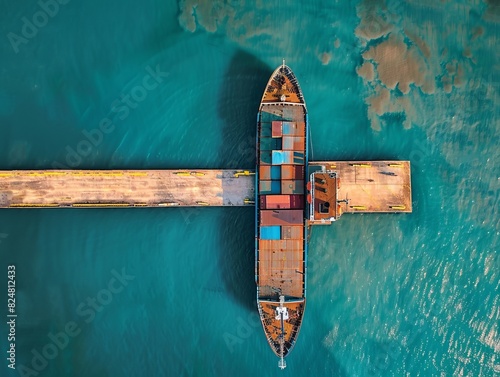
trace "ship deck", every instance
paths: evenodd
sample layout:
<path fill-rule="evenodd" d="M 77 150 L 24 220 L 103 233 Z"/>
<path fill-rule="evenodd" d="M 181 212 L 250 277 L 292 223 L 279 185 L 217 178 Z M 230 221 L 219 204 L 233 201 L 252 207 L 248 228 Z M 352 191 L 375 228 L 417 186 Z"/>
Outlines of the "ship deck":
<path fill-rule="evenodd" d="M 254 171 L 228 170 L 32 170 L 18 170 L 16 171 L 0 171 L 0 208 L 78 207 L 151 207 L 174 206 L 233 206 L 254 205 Z"/>
<path fill-rule="evenodd" d="M 282 102 L 294 104 L 304 104 L 304 101 L 301 89 L 295 76 L 287 66 L 283 66 L 283 71 L 280 66 L 272 75 L 268 83 L 261 102 L 262 104 L 269 103 L 275 103 Z"/>
<path fill-rule="evenodd" d="M 305 107 L 286 104 L 272 104 L 261 105 L 259 129 L 259 181 L 258 193 L 260 201 L 258 205 L 258 221 L 259 231 L 257 271 L 259 292 L 259 298 L 277 297 L 277 291 L 288 297 L 300 298 L 304 297 L 304 224 L 305 153 L 306 147 L 305 134 L 306 130 L 305 119 Z M 264 230 L 277 231 L 275 235 L 267 239 L 264 235 Z"/>
<path fill-rule="evenodd" d="M 292 229 L 289 233 L 295 233 L 295 239 L 267 240 L 259 240 L 259 284 L 260 288 L 259 292 L 261 297 L 268 297 L 276 295 L 273 289 L 279 289 L 288 296 L 295 297 L 302 297 L 304 288 L 302 275 L 304 271 L 303 251 L 303 226 L 288 226 Z M 282 230 L 287 232 L 287 229 Z"/>
<path fill-rule="evenodd" d="M 284 325 L 284 357 L 291 350 L 297 337 L 300 327 L 305 307 L 305 301 L 299 301 L 295 302 L 287 302 L 283 305 L 287 308 L 289 315 L 289 319 L 283 323 Z M 280 350 L 280 339 L 281 331 L 280 322 L 276 318 L 276 309 L 280 304 L 276 302 L 272 302 L 260 301 L 258 305 L 263 325 L 265 326 L 267 339 L 268 341 L 275 351 Z"/>

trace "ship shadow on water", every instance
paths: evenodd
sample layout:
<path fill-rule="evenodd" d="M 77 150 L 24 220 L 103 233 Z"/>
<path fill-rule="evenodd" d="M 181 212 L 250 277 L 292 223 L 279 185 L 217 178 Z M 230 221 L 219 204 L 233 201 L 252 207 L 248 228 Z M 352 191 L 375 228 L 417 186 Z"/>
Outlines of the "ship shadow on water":
<path fill-rule="evenodd" d="M 230 62 L 224 78 L 218 102 L 218 114 L 222 122 L 222 146 L 219 152 L 218 165 L 222 168 L 255 169 L 256 121 L 260 101 L 267 81 L 273 70 L 250 54 L 240 51 L 233 56 Z M 255 256 L 254 232 L 255 226 L 254 213 L 254 206 L 246 207 L 224 208 L 221 213 L 219 236 L 220 236 L 220 246 L 218 258 L 221 274 L 226 290 L 238 302 L 250 310 L 256 311 Z"/>

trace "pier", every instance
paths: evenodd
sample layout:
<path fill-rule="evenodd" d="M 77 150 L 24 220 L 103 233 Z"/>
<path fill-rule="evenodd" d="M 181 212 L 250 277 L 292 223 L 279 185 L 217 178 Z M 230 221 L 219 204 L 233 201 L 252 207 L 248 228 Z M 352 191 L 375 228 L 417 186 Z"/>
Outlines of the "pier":
<path fill-rule="evenodd" d="M 0 171 L 0 208 L 54 208 L 119 207 L 165 207 L 188 206 L 241 206 L 254 205 L 255 195 L 255 172 L 251 170 L 197 170 L 24 170 Z M 309 185 L 311 213 L 310 224 L 329 224 L 345 213 L 412 212 L 411 194 L 410 161 L 318 161 L 309 163 Z"/>
<path fill-rule="evenodd" d="M 308 200 L 310 207 L 310 224 L 329 224 L 337 219 L 344 213 L 383 213 L 412 212 L 410 161 L 319 161 L 309 163 L 310 182 L 308 186 L 309 193 Z"/>
<path fill-rule="evenodd" d="M 164 207 L 187 206 L 238 206 L 253 205 L 255 193 L 254 171 L 242 170 L 198 170 L 26 170 L 0 171 L 0 208 L 54 208 L 117 207 Z"/>

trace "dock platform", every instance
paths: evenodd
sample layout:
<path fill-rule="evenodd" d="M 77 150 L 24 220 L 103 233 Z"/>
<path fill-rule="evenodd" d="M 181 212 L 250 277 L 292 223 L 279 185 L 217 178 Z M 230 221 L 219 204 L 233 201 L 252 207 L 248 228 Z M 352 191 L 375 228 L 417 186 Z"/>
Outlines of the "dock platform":
<path fill-rule="evenodd" d="M 309 186 L 311 206 L 310 224 L 328 224 L 340 217 L 342 213 L 379 213 L 412 212 L 410 161 L 318 161 L 309 163 L 309 174 L 313 177 Z"/>
<path fill-rule="evenodd" d="M 36 208 L 135 207 L 215 206 L 237 206 L 254 205 L 255 195 L 254 170 L 198 170 L 24 170 L 0 171 L 0 208 Z M 318 161 L 309 163 L 309 170 L 311 181 L 308 188 L 314 201 L 311 208 L 310 224 L 328 224 L 345 213 L 412 212 L 410 165 L 409 161 Z"/>
<path fill-rule="evenodd" d="M 187 206 L 242 206 L 254 204 L 255 191 L 254 172 L 239 170 L 14 170 L 12 171 L 0 171 L 0 208 L 91 207 L 164 207 Z"/>

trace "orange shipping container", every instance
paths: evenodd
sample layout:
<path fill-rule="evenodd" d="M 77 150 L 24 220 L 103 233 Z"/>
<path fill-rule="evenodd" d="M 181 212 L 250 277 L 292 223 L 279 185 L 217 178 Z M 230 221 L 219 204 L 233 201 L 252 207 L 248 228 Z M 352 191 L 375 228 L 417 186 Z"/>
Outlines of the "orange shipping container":
<path fill-rule="evenodd" d="M 296 194 L 291 195 L 260 195 L 260 209 L 304 209 L 304 195 Z"/>
<path fill-rule="evenodd" d="M 259 170 L 259 179 L 266 180 L 271 180 L 271 166 L 269 165 L 260 165 Z"/>
<path fill-rule="evenodd" d="M 288 195 L 266 195 L 265 199 L 266 203 L 265 208 L 268 209 L 289 209 L 290 207 L 290 196 Z"/>
<path fill-rule="evenodd" d="M 304 166 L 298 165 L 282 165 L 281 168 L 281 179 L 284 180 L 303 180 L 304 178 Z"/>
<path fill-rule="evenodd" d="M 285 150 L 304 151 L 305 149 L 305 138 L 303 137 L 289 136 L 283 136 L 282 141 L 282 149 Z"/>
<path fill-rule="evenodd" d="M 303 240 L 303 237 L 304 231 L 302 226 L 282 226 L 282 239 L 294 239 Z"/>

